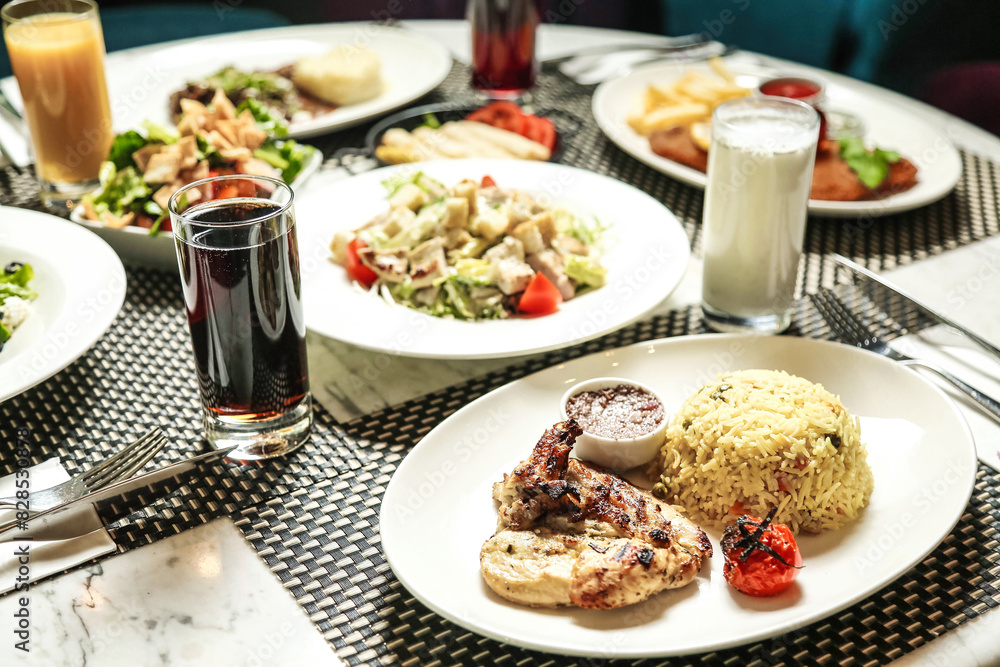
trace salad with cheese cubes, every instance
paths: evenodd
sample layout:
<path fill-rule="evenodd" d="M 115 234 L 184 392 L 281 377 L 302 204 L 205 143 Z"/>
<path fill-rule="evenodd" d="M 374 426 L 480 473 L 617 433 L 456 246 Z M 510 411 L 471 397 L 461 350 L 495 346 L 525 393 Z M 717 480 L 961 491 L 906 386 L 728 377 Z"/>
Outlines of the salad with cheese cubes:
<path fill-rule="evenodd" d="M 528 192 L 500 187 L 488 175 L 477 181 L 465 179 L 448 188 L 419 171 L 396 176 L 383 182 L 388 191 L 388 208 L 357 229 L 337 231 L 330 246 L 334 261 L 344 267 L 350 279 L 392 304 L 399 304 L 434 316 L 470 320 L 546 315 L 557 311 L 560 304 L 605 284 L 607 269 L 600 263 L 601 237 L 606 228 L 597 219 L 587 220 L 563 208 L 548 206 Z"/>

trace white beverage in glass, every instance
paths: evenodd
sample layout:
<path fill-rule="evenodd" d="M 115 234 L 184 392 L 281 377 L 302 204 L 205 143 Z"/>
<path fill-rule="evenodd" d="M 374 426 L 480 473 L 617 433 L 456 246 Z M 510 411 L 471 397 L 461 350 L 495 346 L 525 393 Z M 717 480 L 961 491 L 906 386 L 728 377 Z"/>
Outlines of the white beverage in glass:
<path fill-rule="evenodd" d="M 786 329 L 791 322 L 798 265 L 803 245 L 807 209 L 818 138 L 819 118 L 814 109 L 800 102 L 778 98 L 742 98 L 719 105 L 713 115 L 712 140 L 709 154 L 703 224 L 703 251 L 704 259 L 702 305 L 707 325 L 721 331 L 777 333 Z"/>

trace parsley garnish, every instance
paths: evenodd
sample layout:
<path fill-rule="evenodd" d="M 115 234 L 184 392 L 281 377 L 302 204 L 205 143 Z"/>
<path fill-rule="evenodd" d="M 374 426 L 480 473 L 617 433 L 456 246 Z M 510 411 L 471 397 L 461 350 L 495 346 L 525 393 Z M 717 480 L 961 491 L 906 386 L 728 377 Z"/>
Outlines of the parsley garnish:
<path fill-rule="evenodd" d="M 850 137 L 839 140 L 840 150 L 840 156 L 857 175 L 859 179 L 866 187 L 873 189 L 883 182 L 888 175 L 890 164 L 899 161 L 900 157 L 898 153 L 877 148 L 871 151 L 865 148 L 863 141 L 858 137 Z"/>

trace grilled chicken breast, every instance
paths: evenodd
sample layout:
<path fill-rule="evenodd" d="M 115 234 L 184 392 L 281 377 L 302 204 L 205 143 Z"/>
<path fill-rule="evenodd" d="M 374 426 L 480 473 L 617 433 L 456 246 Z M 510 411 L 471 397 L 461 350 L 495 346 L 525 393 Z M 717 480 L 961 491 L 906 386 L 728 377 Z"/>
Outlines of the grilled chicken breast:
<path fill-rule="evenodd" d="M 481 570 L 488 585 L 501 597 L 526 605 L 544 607 L 571 605 L 596 609 L 615 608 L 639 602 L 660 591 L 685 586 L 696 576 L 705 558 L 712 556 L 712 547 L 703 531 L 668 505 L 613 474 L 587 462 L 568 458 L 581 429 L 574 420 L 557 424 L 540 438 L 530 457 L 494 486 L 493 497 L 499 502 L 497 531 L 481 548 Z"/>

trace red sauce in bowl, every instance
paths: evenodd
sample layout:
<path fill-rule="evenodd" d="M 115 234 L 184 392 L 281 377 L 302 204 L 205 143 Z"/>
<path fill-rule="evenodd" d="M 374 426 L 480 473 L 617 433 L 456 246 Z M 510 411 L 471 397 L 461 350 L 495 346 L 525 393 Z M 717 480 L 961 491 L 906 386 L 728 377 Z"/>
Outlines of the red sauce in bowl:
<path fill-rule="evenodd" d="M 809 103 L 822 94 L 822 87 L 817 83 L 808 79 L 790 78 L 780 78 L 767 81 L 760 85 L 759 90 L 764 95 L 784 97 L 799 100 Z"/>
<path fill-rule="evenodd" d="M 763 95 L 789 98 L 801 101 L 814 107 L 820 115 L 820 130 L 819 135 L 821 139 L 826 137 L 827 122 L 821 106 L 823 99 L 823 86 L 817 82 L 808 79 L 792 77 L 785 77 L 767 80 L 758 87 L 758 91 Z"/>

